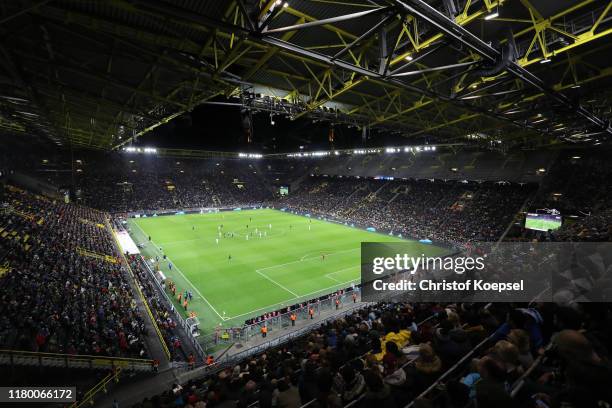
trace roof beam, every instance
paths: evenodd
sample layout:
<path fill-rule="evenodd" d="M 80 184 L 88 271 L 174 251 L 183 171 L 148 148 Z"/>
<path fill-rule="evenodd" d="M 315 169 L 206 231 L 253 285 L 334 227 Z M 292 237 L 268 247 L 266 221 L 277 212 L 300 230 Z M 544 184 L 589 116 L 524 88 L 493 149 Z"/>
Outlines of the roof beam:
<path fill-rule="evenodd" d="M 30 84 L 26 82 L 21 71 L 22 69 L 6 48 L 0 43 L 0 55 L 2 58 L 2 63 L 12 78 L 21 88 L 25 90 L 28 95 L 30 102 L 41 115 L 45 121 L 47 121 L 56 134 L 51 136 L 58 138 L 61 138 L 61 134 L 53 120 L 46 106 L 41 101 L 35 89 Z M 45 131 L 43 135 L 49 136 Z"/>
<path fill-rule="evenodd" d="M 4 23 L 29 12 L 33 10 L 50 2 L 52 0 L 42 0 L 32 5 L 18 11 L 10 15 L 1 18 L 0 21 L 0 25 Z"/>
<path fill-rule="evenodd" d="M 294 31 L 312 27 L 329 25 L 363 17 L 367 15 L 372 15 L 384 13 L 390 11 L 391 7 L 381 7 L 375 9 L 343 15 L 320 20 L 316 20 L 294 25 L 272 29 L 262 31 L 262 34 L 280 33 L 290 31 Z"/>
<path fill-rule="evenodd" d="M 483 57 L 491 61 L 496 61 L 500 56 L 500 51 L 494 48 L 477 37 L 469 31 L 459 25 L 440 12 L 423 1 L 419 0 L 408 0 L 410 4 L 400 0 L 391 0 L 410 14 L 418 16 L 436 27 L 450 37 L 465 45 Z M 565 95 L 550 88 L 541 80 L 533 74 L 514 62 L 510 62 L 507 69 L 511 73 L 525 82 L 546 94 L 559 103 L 571 108 L 573 104 Z M 599 128 L 604 129 L 607 133 L 612 134 L 612 128 L 602 119 L 590 112 L 582 106 L 578 105 L 574 109 L 581 116 Z"/>

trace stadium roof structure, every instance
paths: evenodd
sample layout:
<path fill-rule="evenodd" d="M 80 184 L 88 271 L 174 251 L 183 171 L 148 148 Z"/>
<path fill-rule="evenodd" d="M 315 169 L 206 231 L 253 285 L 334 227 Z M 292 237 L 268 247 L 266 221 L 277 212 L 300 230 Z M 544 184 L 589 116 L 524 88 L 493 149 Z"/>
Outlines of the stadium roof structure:
<path fill-rule="evenodd" d="M 484 139 L 597 144 L 611 140 L 610 75 L 612 1 L 528 0 L 240 0 L 225 1 L 171 0 L 164 1 L 130 0 L 88 1 L 80 0 L 0 1 L 0 130 L 36 134 L 62 144 L 108 150 L 118 148 L 204 103 L 226 97 L 247 109 L 370 127 L 382 127 L 412 138 L 425 135 L 443 143 Z"/>

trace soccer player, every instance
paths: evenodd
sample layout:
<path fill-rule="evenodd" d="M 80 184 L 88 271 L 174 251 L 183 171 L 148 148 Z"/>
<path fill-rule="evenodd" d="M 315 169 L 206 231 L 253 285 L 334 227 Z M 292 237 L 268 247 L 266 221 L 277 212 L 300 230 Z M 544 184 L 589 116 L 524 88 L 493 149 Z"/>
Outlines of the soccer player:
<path fill-rule="evenodd" d="M 230 253 L 228 256 L 228 261 L 229 263 L 232 259 L 232 257 Z"/>
<path fill-rule="evenodd" d="M 173 263 L 169 262 L 168 265 L 169 270 L 171 271 L 172 269 L 172 264 Z"/>
<path fill-rule="evenodd" d="M 216 243 L 218 246 L 219 242 L 219 238 L 216 238 Z"/>
<path fill-rule="evenodd" d="M 192 231 L 195 231 L 195 225 L 192 225 Z"/>

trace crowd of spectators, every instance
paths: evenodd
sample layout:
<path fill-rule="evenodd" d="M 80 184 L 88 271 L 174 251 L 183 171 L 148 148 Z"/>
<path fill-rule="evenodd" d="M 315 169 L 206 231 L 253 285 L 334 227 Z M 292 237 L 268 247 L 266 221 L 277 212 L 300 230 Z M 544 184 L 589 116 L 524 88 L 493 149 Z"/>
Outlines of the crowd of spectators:
<path fill-rule="evenodd" d="M 406 237 L 458 244 L 474 241 L 495 241 L 501 236 L 534 188 L 528 185 L 489 183 L 469 183 L 422 180 L 383 180 L 344 178 L 313 177 L 303 183 L 300 189 L 276 204 L 302 212 L 323 216 L 329 216 L 345 221 Z"/>
<path fill-rule="evenodd" d="M 539 212 L 558 213 L 563 219 L 563 224 L 559 230 L 547 232 L 537 232 L 522 230 L 513 234 L 524 240 L 534 239 L 542 241 L 565 241 L 610 242 L 612 235 L 612 212 L 609 207 L 612 197 L 612 190 L 609 181 L 612 176 L 612 165 L 606 152 L 580 152 L 571 152 L 560 155 L 542 182 L 538 192 L 528 204 L 528 210 L 532 212 Z"/>
<path fill-rule="evenodd" d="M 184 347 L 184 333 L 180 326 L 180 322 L 176 320 L 179 316 L 171 311 L 171 305 L 160 295 L 160 291 L 156 288 L 151 276 L 144 263 L 144 259 L 139 255 L 129 255 L 128 260 L 131 269 L 136 277 L 141 290 L 150 309 L 170 353 L 172 361 L 187 361 L 191 352 Z"/>
<path fill-rule="evenodd" d="M 129 160 L 124 157 L 117 157 L 113 162 L 107 162 L 94 158 L 82 162 L 75 177 L 75 182 L 80 200 L 90 206 L 111 212 L 125 212 L 145 210 L 157 210 L 214 207 L 256 204 L 271 196 L 269 189 L 254 163 L 235 160 L 182 160 L 158 158 L 133 157 Z"/>
<path fill-rule="evenodd" d="M 612 176 L 612 167 L 607 152 L 596 153 L 592 152 L 577 153 L 571 152 L 560 156 L 555 162 L 544 179 L 532 205 L 536 208 L 546 208 L 559 210 L 563 215 L 583 215 L 599 210 L 601 206 L 606 205 L 612 198 L 612 192 L 609 181 Z"/>
<path fill-rule="evenodd" d="M 476 406 L 480 408 L 533 408 L 546 406 L 553 408 L 598 408 L 612 403 L 612 370 L 609 359 L 612 317 L 609 305 L 586 304 L 569 307 L 552 304 L 411 304 L 400 302 L 373 305 L 321 326 L 306 336 L 253 357 L 201 379 L 174 385 L 168 391 L 137 404 L 136 408 L 187 407 L 298 407 L 308 403 L 310 407 L 404 407 L 413 402 L 415 407 L 463 408 Z"/>
<path fill-rule="evenodd" d="M 0 277 L 0 348 L 76 354 L 146 357 L 147 352 L 143 342 L 144 325 L 123 267 L 119 262 L 103 213 L 89 208 L 57 202 L 16 189 L 6 187 L 0 214 L 0 264 L 3 272 Z"/>

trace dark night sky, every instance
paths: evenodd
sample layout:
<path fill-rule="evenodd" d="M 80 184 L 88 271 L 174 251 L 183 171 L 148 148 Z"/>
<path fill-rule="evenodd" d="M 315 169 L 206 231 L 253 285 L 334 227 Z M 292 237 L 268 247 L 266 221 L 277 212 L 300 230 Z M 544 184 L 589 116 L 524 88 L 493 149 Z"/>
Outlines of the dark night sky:
<path fill-rule="evenodd" d="M 297 151 L 301 145 L 306 150 L 329 149 L 330 145 L 328 141 L 329 123 L 313 123 L 311 119 L 303 118 L 293 121 L 277 115 L 274 116 L 275 125 L 271 125 L 269 113 L 261 112 L 253 115 L 254 131 L 254 139 L 250 149 L 246 145 L 241 123 L 240 107 L 212 105 L 202 105 L 197 107 L 189 114 L 178 118 L 166 125 L 159 128 L 153 133 L 142 136 L 138 141 L 137 145 L 173 148 L 187 148 L 227 151 L 244 151 L 248 150 L 266 153 Z M 335 125 L 335 148 L 362 147 L 361 130 L 343 125 Z M 383 134 L 373 130 L 368 141 L 368 146 L 382 146 L 390 144 L 402 145 L 407 144 L 407 140 L 396 135 Z"/>

